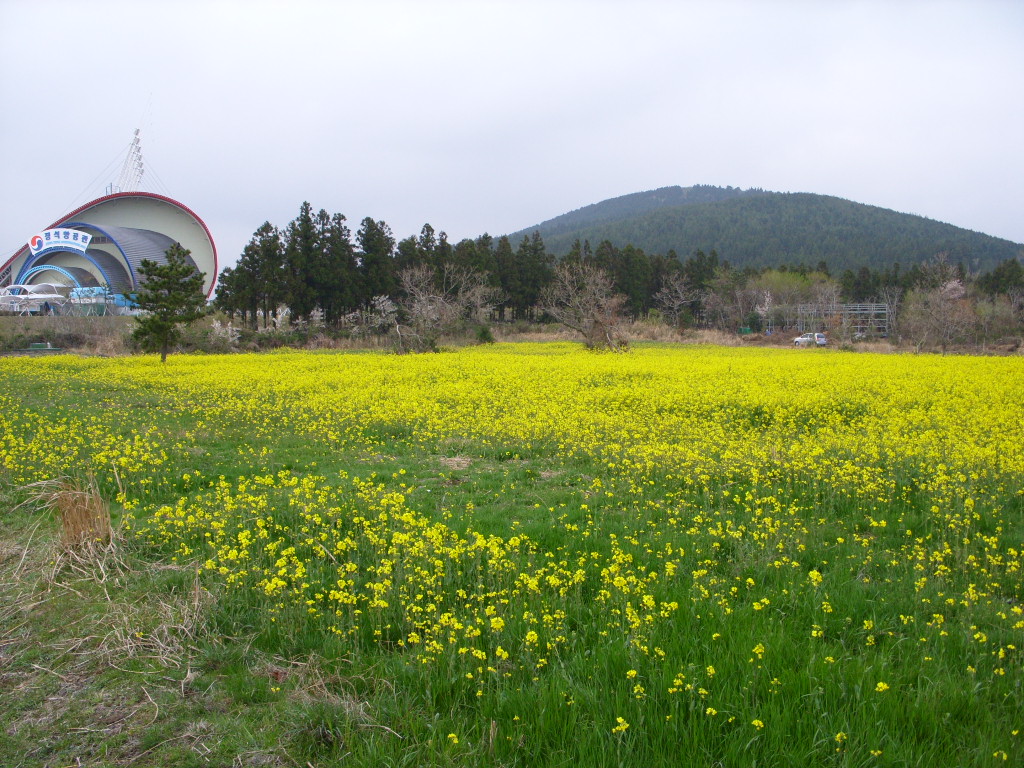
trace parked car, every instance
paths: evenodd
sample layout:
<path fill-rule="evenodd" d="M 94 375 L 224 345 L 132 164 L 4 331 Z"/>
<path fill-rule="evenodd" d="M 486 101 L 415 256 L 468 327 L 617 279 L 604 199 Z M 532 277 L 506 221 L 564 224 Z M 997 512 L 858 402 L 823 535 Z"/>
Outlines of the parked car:
<path fill-rule="evenodd" d="M 828 343 L 824 333 L 806 333 L 793 340 L 795 345 L 804 347 L 816 345 L 817 346 L 824 346 Z"/>

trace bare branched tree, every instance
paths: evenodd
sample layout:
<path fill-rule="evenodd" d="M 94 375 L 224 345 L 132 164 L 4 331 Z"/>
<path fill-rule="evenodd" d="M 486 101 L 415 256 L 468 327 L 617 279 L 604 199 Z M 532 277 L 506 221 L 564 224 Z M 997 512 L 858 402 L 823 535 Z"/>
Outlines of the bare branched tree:
<path fill-rule="evenodd" d="M 368 309 L 351 313 L 344 318 L 344 322 L 352 327 L 355 334 L 373 334 L 384 335 L 396 329 L 398 322 L 398 307 L 390 297 L 385 295 L 379 295 L 372 298 Z"/>
<path fill-rule="evenodd" d="M 966 290 L 962 283 L 955 277 L 932 289 L 920 289 L 911 292 L 906 299 L 901 316 L 901 329 L 910 335 L 918 351 L 931 346 L 939 346 L 944 353 L 950 345 L 963 341 L 971 330 L 975 319 L 969 302 L 965 300 Z"/>
<path fill-rule="evenodd" d="M 614 292 L 612 279 L 605 271 L 587 262 L 564 262 L 555 267 L 553 280 L 544 290 L 541 297 L 541 308 L 564 326 L 581 334 L 588 348 L 606 348 L 616 351 L 622 351 L 629 345 L 622 328 L 622 319 L 625 297 Z"/>
<path fill-rule="evenodd" d="M 974 324 L 974 330 L 977 344 L 983 350 L 987 349 L 988 343 L 1000 338 L 1012 337 L 1017 327 L 1015 320 L 1012 299 L 1007 296 L 993 296 L 988 298 L 978 298 L 973 304 Z"/>
<path fill-rule="evenodd" d="M 1024 322 L 1024 289 L 1020 288 L 1012 288 L 1007 292 L 1007 296 L 1012 308 L 1013 314 L 1019 321 Z"/>
<path fill-rule="evenodd" d="M 765 300 L 763 294 L 759 289 L 746 287 L 743 281 L 735 279 L 727 274 L 723 279 L 716 279 L 713 285 L 702 293 L 701 302 L 704 309 L 705 320 L 710 326 L 725 330 L 739 328 L 751 314 L 757 312 L 757 306 Z"/>
<path fill-rule="evenodd" d="M 682 273 L 676 272 L 669 276 L 664 282 L 663 286 L 653 297 L 656 305 L 663 313 L 666 319 L 673 325 L 679 326 L 687 312 L 700 297 L 700 293 Z"/>
<path fill-rule="evenodd" d="M 812 285 L 810 290 L 812 301 L 820 315 L 825 318 L 831 317 L 837 314 L 840 301 L 840 287 L 835 281 L 829 280 L 823 280 Z"/>
<path fill-rule="evenodd" d="M 482 273 L 446 264 L 439 273 L 427 265 L 418 265 L 402 271 L 398 276 L 402 297 L 398 302 L 403 320 L 395 325 L 402 351 L 428 351 L 436 349 L 438 340 L 444 335 L 458 331 L 468 322 L 481 322 L 501 299 L 499 291 L 487 285 Z"/>
<path fill-rule="evenodd" d="M 898 336 L 899 328 L 897 324 L 898 315 L 903 302 L 903 289 L 895 285 L 887 285 L 881 287 L 878 297 L 879 302 L 885 305 L 887 314 L 889 333 Z"/>
<path fill-rule="evenodd" d="M 442 290 L 446 296 L 450 297 L 460 311 L 462 320 L 477 324 L 485 323 L 497 305 L 507 300 L 501 289 L 487 284 L 485 275 L 475 270 L 450 264 L 445 264 L 439 278 Z"/>
<path fill-rule="evenodd" d="M 942 251 L 930 260 L 920 265 L 921 279 L 919 286 L 927 290 L 941 289 L 955 280 L 960 280 L 955 266 L 948 261 L 948 253 Z"/>

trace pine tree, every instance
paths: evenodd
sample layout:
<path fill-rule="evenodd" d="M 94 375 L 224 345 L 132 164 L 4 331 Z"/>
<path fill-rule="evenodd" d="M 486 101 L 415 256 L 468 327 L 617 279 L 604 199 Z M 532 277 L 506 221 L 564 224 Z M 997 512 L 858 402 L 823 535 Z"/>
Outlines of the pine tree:
<path fill-rule="evenodd" d="M 317 216 L 320 229 L 320 249 L 312 267 L 311 283 L 314 287 L 317 305 L 323 312 L 325 322 L 329 325 L 336 325 L 344 314 L 358 308 L 360 293 L 360 278 L 350 232 L 344 215 L 338 213 L 328 216 L 324 210 Z"/>
<path fill-rule="evenodd" d="M 215 306 L 233 316 L 236 312 L 241 314 L 243 324 L 248 324 L 256 329 L 261 311 L 265 322 L 269 324 L 271 315 L 276 315 L 277 308 L 286 300 L 287 296 L 283 257 L 283 245 L 280 231 L 266 221 L 253 235 L 234 267 L 225 268 L 218 277 Z"/>
<path fill-rule="evenodd" d="M 360 303 L 369 308 L 374 297 L 394 294 L 398 287 L 394 256 L 395 240 L 391 230 L 385 222 L 366 217 L 362 221 L 361 226 L 356 235 L 356 241 L 359 247 L 357 255 L 361 277 L 362 295 Z"/>
<path fill-rule="evenodd" d="M 506 309 L 514 309 L 515 298 L 520 294 L 519 281 L 519 275 L 516 269 L 516 258 L 511 246 L 510 239 L 503 234 L 498 240 L 494 249 L 493 256 L 498 287 L 503 291 L 504 301 L 498 308 L 499 319 L 503 321 L 506 319 Z"/>
<path fill-rule="evenodd" d="M 319 247 L 319 235 L 311 204 L 307 201 L 302 203 L 298 217 L 289 224 L 286 230 L 284 240 L 284 278 L 287 288 L 287 303 L 294 320 L 307 320 L 317 307 L 315 290 L 311 283 L 310 278 Z"/>
<path fill-rule="evenodd" d="M 143 314 L 137 317 L 133 337 L 146 351 L 160 351 L 161 362 L 165 362 L 170 348 L 181 336 L 180 326 L 191 322 L 205 315 L 206 300 L 202 290 L 204 279 L 191 260 L 189 251 L 176 242 L 166 252 L 166 262 L 162 264 L 149 260 L 142 260 L 139 271 L 144 280 L 134 300 Z"/>

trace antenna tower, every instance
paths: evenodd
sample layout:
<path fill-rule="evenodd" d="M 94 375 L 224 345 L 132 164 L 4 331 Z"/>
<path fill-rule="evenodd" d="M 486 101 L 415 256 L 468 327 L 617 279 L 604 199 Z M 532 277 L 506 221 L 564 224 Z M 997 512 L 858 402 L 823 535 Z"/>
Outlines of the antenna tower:
<path fill-rule="evenodd" d="M 140 129 L 135 129 L 133 138 L 116 184 L 110 184 L 107 188 L 107 194 L 125 191 L 129 192 L 136 191 L 140 184 L 144 171 L 140 135 Z"/>

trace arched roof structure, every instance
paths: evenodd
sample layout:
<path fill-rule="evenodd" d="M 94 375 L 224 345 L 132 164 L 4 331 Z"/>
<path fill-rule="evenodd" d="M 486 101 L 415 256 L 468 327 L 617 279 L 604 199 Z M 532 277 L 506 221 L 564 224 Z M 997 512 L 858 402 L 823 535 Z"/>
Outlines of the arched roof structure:
<path fill-rule="evenodd" d="M 144 259 L 164 263 L 166 250 L 176 242 L 188 250 L 193 263 L 204 276 L 203 289 L 207 297 L 211 296 L 218 271 L 216 247 L 206 224 L 186 206 L 170 198 L 146 192 L 120 192 L 91 201 L 57 220 L 0 266 L 0 285 L 54 282 L 82 287 L 107 286 L 112 293 L 127 294 L 139 289 L 138 269 Z M 53 240 L 42 247 L 42 235 L 53 234 Z M 60 230 L 66 242 L 62 242 L 54 230 Z"/>

